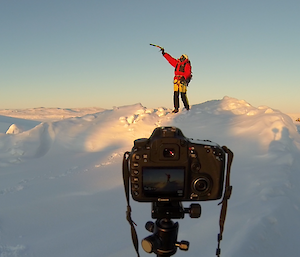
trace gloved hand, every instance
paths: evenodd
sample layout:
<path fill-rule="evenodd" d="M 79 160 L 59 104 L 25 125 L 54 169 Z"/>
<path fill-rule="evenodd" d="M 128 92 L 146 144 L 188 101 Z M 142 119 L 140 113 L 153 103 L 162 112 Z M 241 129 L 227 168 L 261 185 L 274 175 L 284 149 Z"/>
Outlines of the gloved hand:
<path fill-rule="evenodd" d="M 164 48 L 161 48 L 162 55 L 166 54 L 165 53 Z"/>

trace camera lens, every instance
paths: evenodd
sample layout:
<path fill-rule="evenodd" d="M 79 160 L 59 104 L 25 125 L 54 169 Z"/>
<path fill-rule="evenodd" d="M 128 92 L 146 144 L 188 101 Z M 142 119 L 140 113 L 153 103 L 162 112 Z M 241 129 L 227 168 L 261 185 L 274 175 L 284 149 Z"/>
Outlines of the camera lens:
<path fill-rule="evenodd" d="M 205 177 L 201 177 L 194 181 L 194 188 L 198 193 L 203 194 L 207 193 L 210 189 L 211 187 L 211 183 L 209 179 Z"/>
<path fill-rule="evenodd" d="M 163 156 L 166 158 L 174 158 L 175 154 L 175 149 L 173 148 L 164 148 L 163 152 Z"/>

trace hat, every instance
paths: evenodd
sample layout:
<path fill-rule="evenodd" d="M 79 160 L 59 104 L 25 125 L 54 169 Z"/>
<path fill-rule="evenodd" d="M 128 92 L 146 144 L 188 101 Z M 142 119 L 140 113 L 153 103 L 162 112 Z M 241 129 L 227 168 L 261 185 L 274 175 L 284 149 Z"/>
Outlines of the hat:
<path fill-rule="evenodd" d="M 184 55 L 181 55 L 179 59 L 183 58 L 182 57 L 187 60 L 188 60 L 188 56 L 186 54 L 182 54 Z"/>

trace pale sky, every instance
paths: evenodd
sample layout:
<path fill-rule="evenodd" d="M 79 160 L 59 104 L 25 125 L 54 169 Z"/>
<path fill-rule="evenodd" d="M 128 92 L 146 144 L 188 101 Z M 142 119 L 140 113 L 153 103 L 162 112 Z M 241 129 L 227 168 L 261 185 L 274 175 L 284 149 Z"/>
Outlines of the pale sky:
<path fill-rule="evenodd" d="M 1 37 L 0 58 L 0 109 L 9 109 L 43 107 L 73 108 L 78 107 L 100 107 L 109 109 L 113 107 L 139 103 L 148 108 L 164 107 L 173 108 L 173 86 L 172 82 L 174 69 L 162 56 L 158 49 L 150 46 L 151 43 L 163 46 L 168 53 L 177 58 L 182 54 L 186 54 L 190 57 L 193 73 L 193 79 L 188 89 L 188 97 L 191 105 L 228 96 L 244 100 L 257 107 L 263 105 L 289 113 L 299 113 L 300 57 L 300 0 L 185 0 L 153 0 L 149 1 L 139 0 L 79 0 L 1 0 L 0 5 L 0 29 Z"/>

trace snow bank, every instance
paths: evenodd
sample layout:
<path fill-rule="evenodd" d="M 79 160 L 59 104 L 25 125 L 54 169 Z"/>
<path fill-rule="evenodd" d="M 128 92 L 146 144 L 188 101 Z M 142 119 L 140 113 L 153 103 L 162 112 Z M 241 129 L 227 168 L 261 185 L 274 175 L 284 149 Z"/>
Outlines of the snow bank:
<path fill-rule="evenodd" d="M 2 132 L 3 133 L 6 133 L 12 124 L 13 124 L 17 127 L 22 128 L 23 131 L 32 129 L 33 128 L 40 123 L 39 121 L 29 120 L 27 120 L 19 118 L 14 118 L 0 115 L 0 136 Z"/>
<path fill-rule="evenodd" d="M 19 127 L 15 124 L 12 124 L 6 132 L 6 134 L 17 134 L 23 132 L 23 129 Z"/>
<path fill-rule="evenodd" d="M 191 110 L 173 114 L 167 108 L 148 109 L 140 104 L 130 105 L 92 113 L 76 113 L 77 117 L 39 123 L 16 134 L 4 134 L 8 128 L 0 135 L 0 256 L 111 256 L 135 256 L 130 236 L 130 229 L 125 217 L 126 206 L 122 182 L 121 167 L 123 153 L 131 149 L 135 138 L 149 137 L 155 127 L 172 125 L 180 128 L 186 137 L 211 140 L 219 144 L 228 146 L 235 154 L 232 170 L 233 193 L 230 200 L 223 241 L 221 245 L 223 257 L 230 256 L 260 256 L 273 257 L 285 254 L 298 255 L 297 246 L 300 228 L 299 168 L 300 144 L 300 136 L 295 123 L 289 116 L 277 110 L 264 106 L 256 108 L 245 101 L 227 97 L 220 100 L 214 100 L 192 106 Z M 217 201 L 202 202 L 202 216 L 198 219 L 185 218 L 179 221 L 180 226 L 178 240 L 187 240 L 191 242 L 189 252 L 177 251 L 176 256 L 213 256 L 217 245 L 218 221 L 220 208 Z M 137 229 L 140 240 L 150 234 L 144 228 L 144 224 L 151 219 L 151 204 L 132 202 L 133 218 L 138 225 Z M 0 124 L 7 121 L 7 117 L 0 116 Z M 148 256 L 142 249 L 141 256 Z"/>
<path fill-rule="evenodd" d="M 82 116 L 93 113 L 101 112 L 105 110 L 105 109 L 96 107 L 90 108 L 50 108 L 38 107 L 40 108 L 20 109 L 4 109 L 0 110 L 0 115 L 9 116 L 9 117 L 41 121 L 54 121 L 75 117 Z"/>

